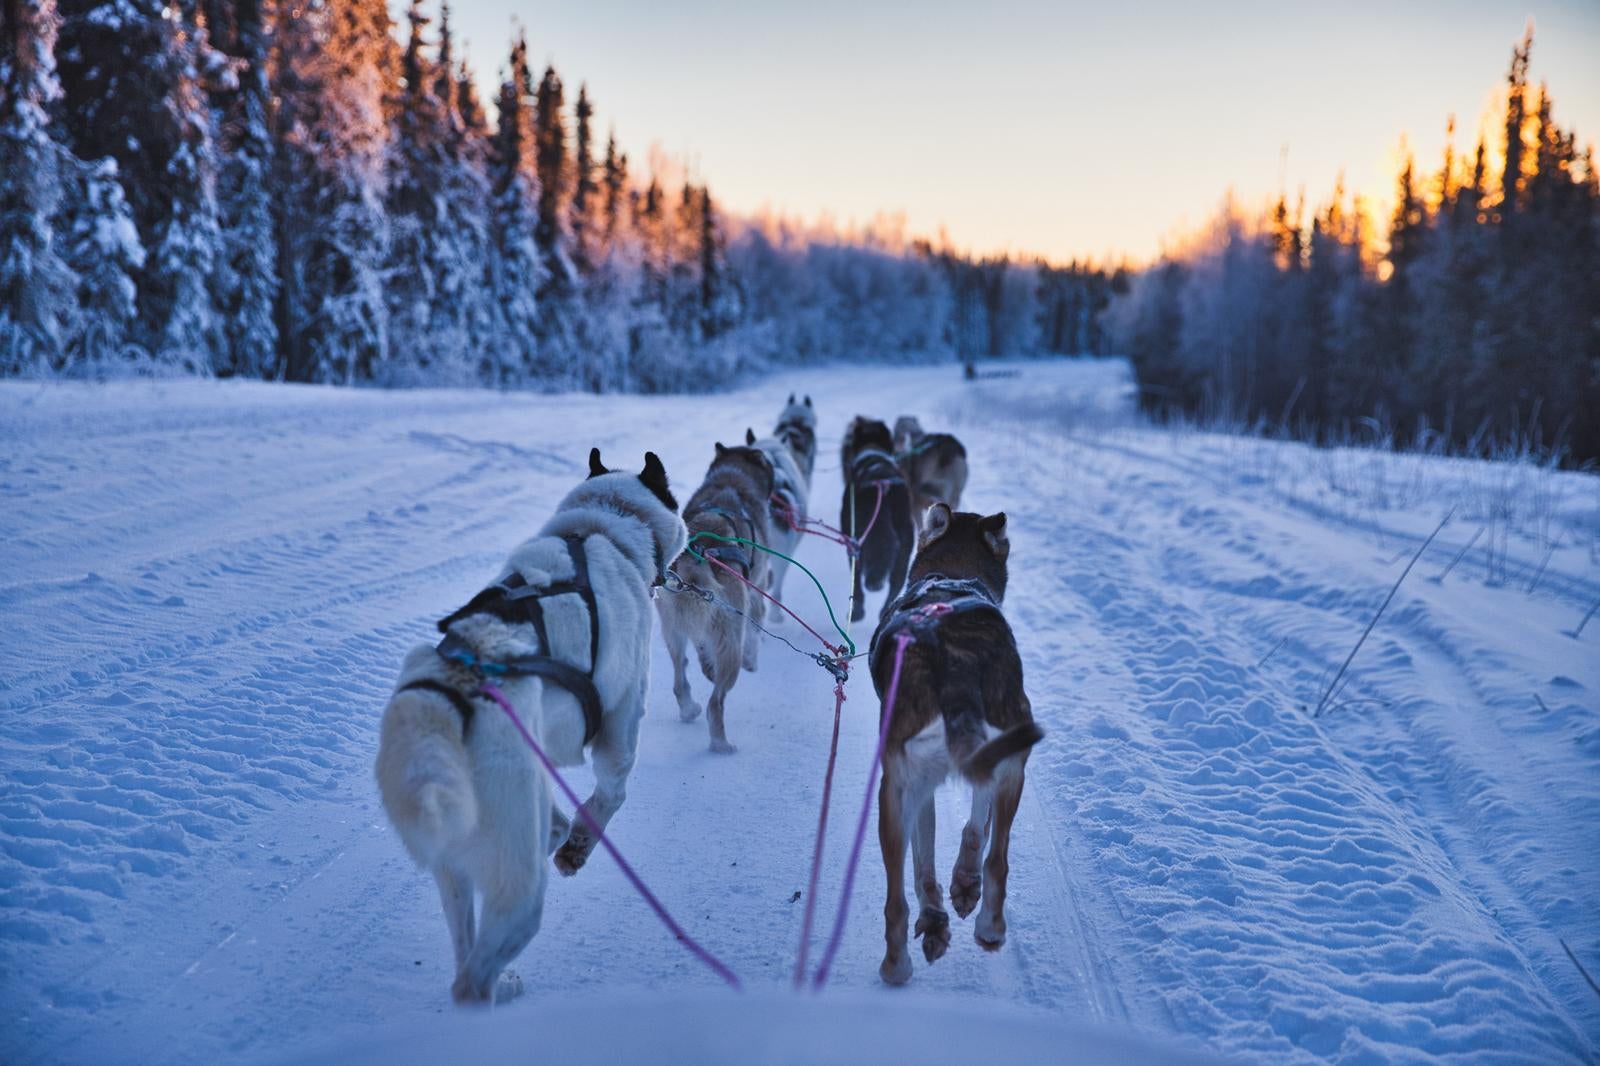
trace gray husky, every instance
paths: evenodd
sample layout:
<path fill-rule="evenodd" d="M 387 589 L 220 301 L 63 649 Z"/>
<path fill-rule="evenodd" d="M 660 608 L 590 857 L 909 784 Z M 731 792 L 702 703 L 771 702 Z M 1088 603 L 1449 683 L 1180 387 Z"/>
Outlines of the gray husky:
<path fill-rule="evenodd" d="M 793 556 L 803 535 L 799 523 L 807 514 L 810 496 L 810 464 L 814 459 L 814 453 L 795 449 L 808 443 L 814 448 L 814 417 L 808 395 L 804 405 L 795 404 L 791 402 L 782 415 L 772 437 L 758 439 L 752 430 L 747 429 L 746 444 L 759 449 L 767 455 L 774 468 L 774 490 L 770 505 L 772 547 L 785 556 Z M 781 602 L 783 584 L 789 565 L 787 557 L 771 556 L 769 565 L 770 591 Z M 807 461 L 802 473 L 801 459 Z M 779 432 L 788 432 L 786 437 L 779 437 Z"/>
<path fill-rule="evenodd" d="M 926 433 L 915 416 L 902 416 L 896 420 L 894 431 L 894 447 L 896 459 L 910 490 L 914 515 L 920 518 L 933 503 L 942 502 L 957 511 L 968 476 L 967 451 L 957 438 L 947 433 Z"/>
<path fill-rule="evenodd" d="M 689 530 L 690 547 L 671 564 L 671 573 L 681 587 L 656 599 L 662 634 L 673 665 L 675 694 L 683 722 L 693 722 L 703 709 L 692 697 L 686 670 L 687 646 L 693 642 L 703 674 L 714 686 L 705 708 L 712 752 L 733 753 L 724 725 L 725 700 L 741 669 L 757 669 L 760 632 L 755 628 L 766 619 L 766 600 L 755 590 L 769 585 L 769 555 L 749 545 L 772 543 L 770 500 L 775 488 L 773 464 L 764 451 L 751 446 L 726 447 L 719 442 L 705 480 L 685 505 L 684 518 Z"/>

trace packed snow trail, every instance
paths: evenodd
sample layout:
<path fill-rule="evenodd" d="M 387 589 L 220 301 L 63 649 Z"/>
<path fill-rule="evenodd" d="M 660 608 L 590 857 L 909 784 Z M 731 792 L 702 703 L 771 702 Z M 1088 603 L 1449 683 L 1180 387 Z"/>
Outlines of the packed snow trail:
<path fill-rule="evenodd" d="M 1226 1053 L 1271 1060 L 1492 1055 L 1514 1060 L 1580 1060 L 1595 1053 L 1600 1007 L 1558 945 L 1600 960 L 1593 825 L 1600 814 L 1600 628 L 1567 637 L 1595 596 L 1600 509 L 1593 476 L 1342 452 L 1141 427 L 1127 418 L 1125 369 L 1120 363 L 1022 364 L 1019 376 L 963 384 L 952 369 L 816 371 L 713 397 L 547 397 L 452 391 L 377 392 L 229 383 L 0 387 L 0 603 L 8 638 L 0 650 L 0 1057 L 10 1061 L 190 1061 L 321 1048 L 448 1012 L 449 951 L 432 881 L 412 866 L 384 821 L 371 775 L 378 717 L 403 651 L 487 580 L 577 478 L 592 444 L 616 467 L 660 452 L 681 499 L 700 481 L 716 441 L 767 431 L 791 388 L 814 396 L 821 440 L 812 511 L 835 519 L 838 433 L 858 410 L 956 430 L 971 454 L 968 508 L 1008 511 L 1014 544 L 1008 606 L 1046 738 L 1035 752 L 1015 833 L 1006 949 L 987 956 L 959 920 L 948 956 L 915 972 L 909 992 L 880 992 L 882 868 L 869 842 L 833 984 L 853 995 L 947 995 L 1152 1031 Z M 679 723 L 658 639 L 638 764 L 610 833 L 675 915 L 753 987 L 785 988 L 793 965 L 832 712 L 831 678 L 771 639 L 727 701 L 731 758 L 708 752 L 704 722 Z M 667 935 L 603 853 L 573 879 L 553 879 L 543 929 L 516 964 L 532 1003 L 577 994 L 713 990 L 721 984 Z M 818 916 L 830 916 L 877 726 L 870 678 L 859 669 L 849 683 Z M 1322 718 L 1308 712 L 1411 552 L 1453 503 L 1463 510 L 1404 585 Z M 843 551 L 808 537 L 798 553 L 840 604 L 849 583 Z M 966 801 L 954 783 L 939 794 L 939 870 L 948 872 Z M 1467 560 L 1442 583 L 1430 582 L 1485 519 L 1504 559 Z M 789 601 L 807 619 L 826 619 L 814 589 L 792 574 Z"/>

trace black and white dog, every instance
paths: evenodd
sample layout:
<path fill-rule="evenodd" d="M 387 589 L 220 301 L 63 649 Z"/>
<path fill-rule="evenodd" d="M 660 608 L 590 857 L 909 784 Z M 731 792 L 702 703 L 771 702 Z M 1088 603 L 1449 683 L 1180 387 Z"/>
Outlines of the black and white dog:
<path fill-rule="evenodd" d="M 554 848 L 556 868 L 569 875 L 582 867 L 597 842 L 585 823 L 554 813 L 547 776 L 511 721 L 478 690 L 485 676 L 493 680 L 554 763 L 578 766 L 591 746 L 596 787 L 583 806 L 602 829 L 621 806 L 634 760 L 647 689 L 652 588 L 686 544 L 686 532 L 660 460 L 650 452 L 640 474 L 606 470 L 596 449 L 590 452 L 590 477 L 570 492 L 541 531 L 514 551 L 497 581 L 438 624 L 446 639 L 438 646 L 420 645 L 409 652 L 383 718 L 376 772 L 385 809 L 412 858 L 435 875 L 458 966 L 452 992 L 458 1003 L 483 1003 L 493 997 L 500 974 L 539 929 L 547 879 L 546 857 Z"/>

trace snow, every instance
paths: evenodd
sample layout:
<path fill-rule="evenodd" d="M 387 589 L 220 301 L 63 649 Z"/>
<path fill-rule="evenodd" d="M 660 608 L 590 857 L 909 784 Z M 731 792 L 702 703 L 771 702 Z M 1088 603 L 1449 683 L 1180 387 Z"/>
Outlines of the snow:
<path fill-rule="evenodd" d="M 969 1062 L 974 1031 L 1015 1057 L 1173 1061 L 1183 1048 L 1254 1061 L 1584 1061 L 1600 1048 L 1600 1003 L 1560 947 L 1600 970 L 1600 856 L 1592 829 L 1600 815 L 1600 621 L 1571 636 L 1599 595 L 1600 499 L 1595 476 L 1520 465 L 1343 451 L 1144 425 L 1130 414 L 1127 365 L 1109 360 L 1014 364 L 1015 375 L 963 383 L 958 368 L 854 368 L 788 374 L 719 397 L 553 397 L 452 390 L 366 391 L 229 381 L 0 384 L 0 1010 L 0 1060 L 9 1061 L 442 1061 L 470 1043 L 481 1055 L 724 1061 L 839 1061 L 862 1049 Z M 830 681 L 816 665 L 771 640 L 728 698 L 733 757 L 709 754 L 703 725 L 678 722 L 659 645 L 638 765 L 612 829 L 617 843 L 687 929 L 742 975 L 751 994 L 736 1000 L 665 933 L 605 856 L 551 887 L 544 928 L 516 965 L 529 994 L 485 1017 L 461 1017 L 448 1005 L 449 949 L 432 882 L 410 864 L 381 814 L 371 773 L 379 713 L 404 650 L 480 586 L 582 471 L 591 444 L 615 467 L 656 449 L 685 499 L 721 441 L 769 429 L 790 390 L 814 396 L 822 442 L 812 506 L 829 520 L 839 493 L 837 438 L 850 415 L 915 413 L 962 436 L 972 461 L 966 506 L 1009 513 L 1013 576 L 1007 602 L 1045 739 L 1034 753 L 1014 839 L 1006 948 L 985 955 L 958 920 L 950 954 L 892 992 L 879 984 L 882 891 L 876 847 L 869 842 L 833 984 L 820 999 L 788 995 L 831 717 Z M 850 681 L 818 922 L 826 933 L 876 731 L 870 679 Z M 1405 564 L 1451 506 L 1456 512 L 1375 627 L 1326 712 L 1310 712 Z M 798 556 L 839 596 L 848 581 L 840 549 L 814 537 Z M 965 797 L 954 783 L 940 793 L 940 869 L 949 869 Z M 796 609 L 822 618 L 815 591 L 789 581 Z"/>

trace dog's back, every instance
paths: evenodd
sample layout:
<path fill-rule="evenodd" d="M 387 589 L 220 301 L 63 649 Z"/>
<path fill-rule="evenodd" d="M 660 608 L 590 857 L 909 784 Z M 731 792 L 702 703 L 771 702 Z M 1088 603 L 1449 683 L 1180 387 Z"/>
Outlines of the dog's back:
<path fill-rule="evenodd" d="M 791 393 L 774 429 L 773 436 L 786 443 L 808 490 L 812 479 L 816 452 L 816 417 L 811 397 L 807 395 L 800 401 Z"/>
<path fill-rule="evenodd" d="M 947 766 L 978 785 L 987 781 L 1001 760 L 1034 744 L 1042 735 L 1033 724 L 1030 705 L 1023 688 L 1022 665 L 1011 628 L 1000 607 L 1006 583 L 1004 558 L 993 545 L 1004 545 L 1004 515 L 953 514 L 937 503 L 928 515 L 929 528 L 938 530 L 938 537 L 920 551 L 909 574 L 906 592 L 885 616 L 873 638 L 872 670 L 880 696 L 884 694 L 892 664 L 888 639 L 898 627 L 915 631 L 904 658 L 897 705 L 888 740 L 890 748 L 902 746 L 937 722 L 942 726 L 949 758 Z"/>
<path fill-rule="evenodd" d="M 894 437 L 895 454 L 911 493 L 914 514 L 919 518 L 934 502 L 942 502 L 958 511 L 968 476 L 968 464 L 966 449 L 955 436 L 947 433 L 926 433 L 914 416 L 901 416 L 896 422 Z"/>
<path fill-rule="evenodd" d="M 852 621 L 864 617 L 862 585 L 869 589 L 888 587 L 886 604 L 899 594 L 915 541 L 911 496 L 903 476 L 893 458 L 893 439 L 885 423 L 859 415 L 848 427 L 841 444 L 841 460 L 845 481 L 839 527 L 860 540 L 856 587 L 852 591 Z"/>

